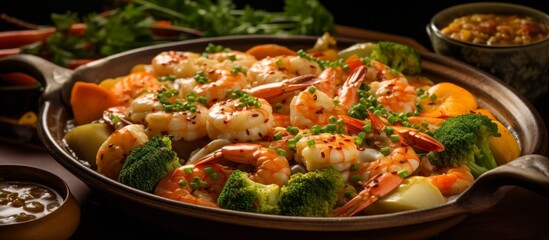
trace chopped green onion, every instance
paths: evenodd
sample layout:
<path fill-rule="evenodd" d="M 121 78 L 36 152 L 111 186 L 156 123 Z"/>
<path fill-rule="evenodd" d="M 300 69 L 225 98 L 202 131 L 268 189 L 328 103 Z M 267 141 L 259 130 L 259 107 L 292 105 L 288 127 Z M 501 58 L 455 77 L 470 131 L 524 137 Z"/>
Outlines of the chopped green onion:
<path fill-rule="evenodd" d="M 385 156 L 387 156 L 391 151 L 390 147 L 384 147 L 380 149 L 380 152 Z"/>
<path fill-rule="evenodd" d="M 405 169 L 403 169 L 397 172 L 397 174 L 403 178 L 405 178 L 409 176 L 409 172 Z"/>

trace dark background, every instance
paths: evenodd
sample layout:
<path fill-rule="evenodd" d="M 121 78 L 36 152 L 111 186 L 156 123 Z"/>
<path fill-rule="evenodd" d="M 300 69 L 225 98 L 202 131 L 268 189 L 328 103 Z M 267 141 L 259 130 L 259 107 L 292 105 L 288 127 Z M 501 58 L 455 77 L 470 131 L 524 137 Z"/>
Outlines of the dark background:
<path fill-rule="evenodd" d="M 385 0 L 373 1 L 319 0 L 333 14 L 336 24 L 345 25 L 410 37 L 430 49 L 431 48 L 425 28 L 433 15 L 447 7 L 460 4 L 480 1 L 448 0 L 389 1 Z M 31 22 L 39 24 L 50 24 L 50 13 L 64 13 L 69 10 L 83 16 L 86 12 L 101 11 L 112 4 L 114 0 L 87 0 L 83 1 L 71 0 L 37 0 L 25 1 L 1 0 L 0 5 L 0 12 Z M 282 10 L 283 0 L 254 1 L 250 0 L 232 0 L 240 8 L 247 4 L 256 9 L 261 9 L 269 11 L 277 11 Z M 499 2 L 513 3 L 531 7 L 549 13 L 549 2 L 545 0 L 504 0 Z M 0 30 L 8 30 L 10 26 L 0 22 Z"/>

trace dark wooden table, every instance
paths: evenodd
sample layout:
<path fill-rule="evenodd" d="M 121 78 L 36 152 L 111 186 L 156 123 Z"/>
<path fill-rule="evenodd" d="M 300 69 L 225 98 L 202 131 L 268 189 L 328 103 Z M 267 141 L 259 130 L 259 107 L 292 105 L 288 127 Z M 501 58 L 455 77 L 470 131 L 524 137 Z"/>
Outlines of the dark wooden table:
<path fill-rule="evenodd" d="M 81 181 L 61 166 L 43 149 L 15 144 L 0 142 L 0 164 L 13 164 L 35 166 L 49 170 L 63 177 L 67 182 L 80 204 L 82 213 L 79 227 L 70 239 L 141 239 L 146 236 L 152 237 L 156 239 L 185 238 L 185 233 L 166 232 L 163 228 L 153 225 L 149 221 L 138 218 L 112 204 L 106 199 L 91 190 Z M 513 188 L 492 208 L 484 212 L 472 215 L 460 223 L 445 231 L 431 238 L 434 239 L 549 239 L 549 198 L 540 195 L 521 188 Z M 339 27 L 340 36 L 352 37 L 371 36 L 371 34 L 379 34 L 389 39 L 404 41 L 410 44 L 416 44 L 413 40 L 360 29 L 345 27 Z M 218 231 L 219 223 L 204 223 L 204 239 L 223 238 L 224 233 Z M 547 101 L 548 97 L 544 96 L 534 104 L 546 123 L 548 123 L 549 115 L 547 108 L 542 106 L 542 102 Z M 250 232 L 234 233 L 230 235 L 245 237 L 250 236 Z M 306 236 L 314 238 L 316 234 L 312 233 Z M 270 236 L 269 239 L 278 238 L 278 236 Z M 351 233 L 341 233 L 347 236 Z M 286 237 L 281 235 L 280 239 Z"/>

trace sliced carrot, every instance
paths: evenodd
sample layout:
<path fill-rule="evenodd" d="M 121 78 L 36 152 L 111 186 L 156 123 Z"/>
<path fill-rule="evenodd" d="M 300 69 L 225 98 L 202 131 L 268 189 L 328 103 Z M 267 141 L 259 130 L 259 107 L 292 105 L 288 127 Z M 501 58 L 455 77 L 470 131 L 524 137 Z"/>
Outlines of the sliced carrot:
<path fill-rule="evenodd" d="M 107 89 L 93 83 L 80 82 L 76 82 L 71 93 L 71 104 L 75 122 L 79 125 L 90 123 L 102 117 L 103 111 L 111 107 L 119 105 L 119 103 L 115 96 Z"/>
<path fill-rule="evenodd" d="M 435 85 L 428 89 L 429 96 L 421 101 L 423 108 L 420 116 L 425 117 L 433 117 L 438 118 L 443 117 L 450 117 L 468 113 L 478 108 L 476 98 L 467 90 L 455 84 L 447 82 L 442 82 Z"/>
<path fill-rule="evenodd" d="M 247 50 L 245 53 L 252 55 L 257 59 L 259 60 L 268 57 L 272 57 L 282 55 L 290 55 L 294 56 L 298 54 L 295 51 L 288 48 L 287 47 L 276 44 L 261 44 L 253 47 Z"/>

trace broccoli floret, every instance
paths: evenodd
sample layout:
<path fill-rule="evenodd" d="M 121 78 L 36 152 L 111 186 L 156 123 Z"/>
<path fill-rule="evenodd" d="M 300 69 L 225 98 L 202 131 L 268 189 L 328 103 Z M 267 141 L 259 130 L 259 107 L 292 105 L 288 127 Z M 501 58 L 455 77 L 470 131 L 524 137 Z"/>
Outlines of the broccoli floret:
<path fill-rule="evenodd" d="M 279 199 L 280 187 L 275 184 L 262 184 L 251 180 L 248 173 L 237 169 L 231 175 L 225 184 L 217 200 L 218 205 L 223 208 L 249 212 L 269 214 L 277 214 L 279 211 L 277 204 Z"/>
<path fill-rule="evenodd" d="M 407 45 L 389 41 L 378 41 L 369 56 L 369 58 L 376 60 L 385 64 L 398 71 L 408 75 L 417 75 L 421 73 L 421 58 L 417 51 L 413 48 Z"/>
<path fill-rule="evenodd" d="M 132 150 L 126 159 L 121 169 L 118 179 L 119 182 L 150 193 L 153 193 L 156 183 L 170 171 L 181 166 L 176 153 L 171 148 L 171 140 L 169 136 L 165 136 L 156 136 L 152 138 L 144 144 L 136 147 Z"/>
<path fill-rule="evenodd" d="M 443 167 L 456 167 L 464 164 L 470 169 L 475 178 L 487 171 L 497 166 L 496 162 L 489 145 L 489 139 L 492 137 L 500 137 L 497 124 L 493 122 L 486 116 L 478 114 L 464 114 L 447 119 L 434 133 L 434 137 L 444 145 L 445 149 L 440 152 L 431 152 L 427 155 L 432 164 Z"/>
<path fill-rule="evenodd" d="M 299 173 L 293 174 L 287 184 L 281 188 L 279 206 L 281 215 L 317 217 L 326 216 L 331 216 L 340 194 L 344 187 L 344 180 L 340 172 L 332 168 L 324 168 L 305 173 Z"/>

